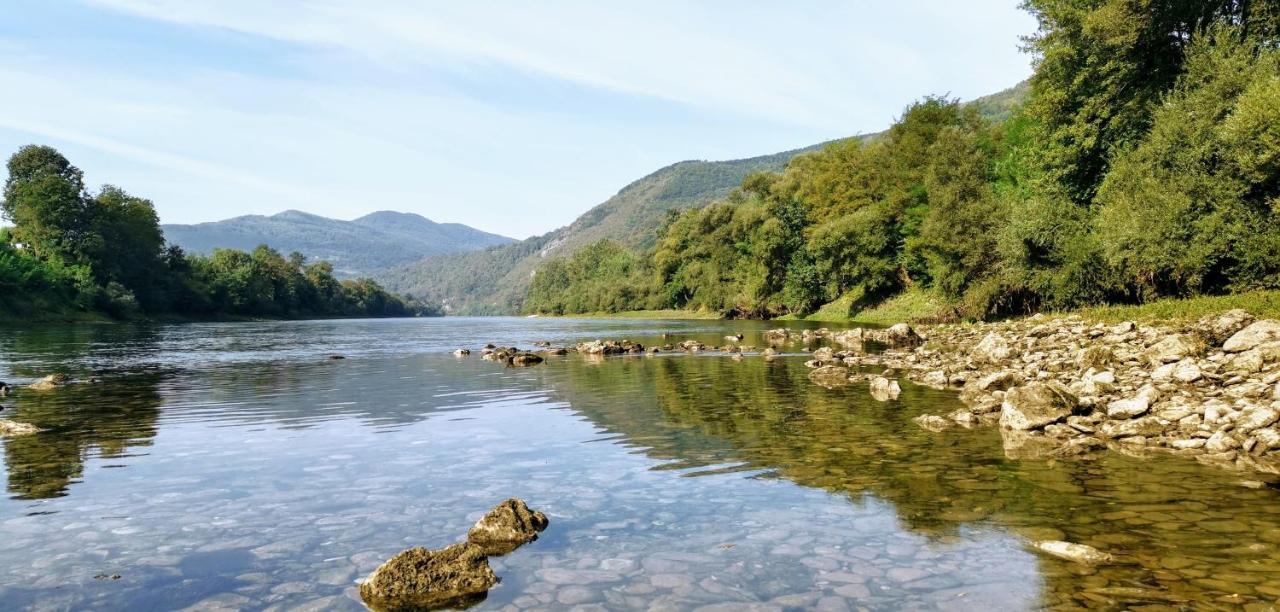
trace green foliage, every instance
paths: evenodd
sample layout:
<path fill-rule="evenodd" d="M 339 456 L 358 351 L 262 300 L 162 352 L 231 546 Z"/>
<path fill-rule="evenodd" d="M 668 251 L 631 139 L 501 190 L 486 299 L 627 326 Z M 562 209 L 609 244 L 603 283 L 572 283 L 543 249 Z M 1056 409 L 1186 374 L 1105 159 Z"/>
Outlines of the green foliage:
<path fill-rule="evenodd" d="M 649 293 L 653 290 L 652 271 L 629 251 L 609 240 L 602 240 L 580 250 L 569 258 L 554 258 L 540 268 L 531 283 L 525 307 L 532 312 L 551 314 L 613 312 L 643 308 L 651 302 Z"/>
<path fill-rule="evenodd" d="M 179 247 L 167 246 L 152 203 L 109 185 L 92 195 L 84 189 L 80 172 L 52 147 L 27 146 L 10 158 L 2 211 L 16 226 L 0 233 L 0 314 L 7 318 L 66 316 L 98 312 L 117 318 L 166 313 L 206 316 L 404 316 L 414 314 L 442 314 L 440 308 L 423 306 L 390 294 L 369 279 L 337 282 L 328 263 L 306 264 L 305 258 L 296 253 L 287 259 L 264 245 L 251 252 L 221 249 L 209 257 L 188 257 Z"/>

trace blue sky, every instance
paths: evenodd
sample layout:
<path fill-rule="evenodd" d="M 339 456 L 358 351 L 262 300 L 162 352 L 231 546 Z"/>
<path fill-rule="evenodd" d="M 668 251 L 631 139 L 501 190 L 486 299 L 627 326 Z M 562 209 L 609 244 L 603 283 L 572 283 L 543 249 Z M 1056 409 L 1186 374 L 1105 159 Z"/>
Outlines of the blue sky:
<path fill-rule="evenodd" d="M 207 0 L 8 0 L 0 12 L 0 149 L 5 156 L 28 142 L 54 145 L 84 170 L 90 184 L 112 183 L 154 201 L 164 223 L 188 223 L 297 209 L 347 220 L 375 210 L 400 210 L 522 238 L 565 225 L 630 182 L 662 166 L 685 159 L 731 159 L 771 153 L 886 127 L 907 104 L 929 93 L 969 99 L 1008 87 L 1030 75 L 1030 58 L 1019 51 L 1019 36 L 1032 33 L 1036 23 L 1011 0 L 827 1 L 529 1 Z"/>

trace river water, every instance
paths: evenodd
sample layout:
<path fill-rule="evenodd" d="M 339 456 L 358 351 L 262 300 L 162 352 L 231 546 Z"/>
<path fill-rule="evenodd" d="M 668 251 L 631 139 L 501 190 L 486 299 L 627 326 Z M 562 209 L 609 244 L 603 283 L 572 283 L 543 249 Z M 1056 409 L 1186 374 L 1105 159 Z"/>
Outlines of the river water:
<path fill-rule="evenodd" d="M 954 394 L 910 385 L 896 402 L 873 402 L 863 384 L 829 391 L 808 381 L 803 352 L 779 357 L 669 354 L 592 359 L 572 353 L 523 370 L 450 354 L 456 347 L 626 338 L 648 344 L 693 339 L 722 345 L 725 333 L 742 332 L 757 346 L 766 325 L 752 322 L 453 318 L 441 319 L 156 325 L 95 325 L 0 329 L 0 380 L 25 384 L 55 370 L 100 382 L 7 398 L 2 416 L 39 425 L 41 434 L 4 440 L 0 506 L 0 609 L 362 609 L 355 584 L 388 557 L 411 546 L 440 547 L 460 540 L 479 515 L 506 497 L 519 496 L 552 519 L 541 539 L 491 563 L 500 580 L 480 609 L 1020 609 L 1087 607 L 1264 609 L 1280 595 L 1280 491 L 1257 479 L 1170 457 L 1146 460 L 1110 453 L 1089 461 L 1010 460 L 995 430 L 925 432 L 909 419 L 958 407 Z M 1027 544 L 1045 538 L 1089 544 L 1118 556 L 1116 564 L 1092 568 L 1036 553 Z"/>

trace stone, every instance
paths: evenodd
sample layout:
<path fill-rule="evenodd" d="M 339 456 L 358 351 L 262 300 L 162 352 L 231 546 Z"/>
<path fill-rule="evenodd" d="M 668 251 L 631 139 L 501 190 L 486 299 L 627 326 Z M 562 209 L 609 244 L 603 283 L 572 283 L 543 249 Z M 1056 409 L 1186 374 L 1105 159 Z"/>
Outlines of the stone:
<path fill-rule="evenodd" d="M 460 357 L 464 357 L 469 356 L 471 352 L 469 349 L 462 348 L 454 351 L 454 355 Z"/>
<path fill-rule="evenodd" d="M 834 350 L 829 347 L 823 347 L 815 350 L 812 352 L 813 359 L 824 363 L 834 361 Z"/>
<path fill-rule="evenodd" d="M 905 323 L 899 323 L 890 327 L 885 335 L 887 344 L 892 348 L 909 348 L 918 346 L 923 343 L 923 338 L 917 334 L 915 330 L 909 325 Z"/>
<path fill-rule="evenodd" d="M 1203 372 L 1200 367 L 1190 360 L 1183 360 L 1176 365 L 1172 373 L 1172 378 L 1183 383 L 1193 383 L 1203 378 Z"/>
<path fill-rule="evenodd" d="M 1117 439 L 1138 436 L 1155 436 L 1164 432 L 1165 426 L 1160 420 L 1155 417 L 1148 416 L 1134 419 L 1103 422 L 1097 433 L 1104 438 Z"/>
<path fill-rule="evenodd" d="M 1199 356 L 1203 351 L 1203 345 L 1196 339 L 1184 334 L 1173 334 L 1166 337 L 1147 348 L 1143 354 L 1151 365 L 1156 366 L 1166 363 L 1176 362 L 1188 357 Z"/>
<path fill-rule="evenodd" d="M 775 356 L 779 353 L 773 348 L 771 347 L 767 347 L 761 351 L 761 356 L 770 357 Z"/>
<path fill-rule="evenodd" d="M 463 607 L 478 602 L 498 580 L 489 565 L 487 557 L 479 547 L 468 543 L 455 545 L 435 551 L 419 547 L 405 550 L 375 569 L 359 587 L 360 596 L 371 608 L 393 610 L 428 609 L 450 606 Z"/>
<path fill-rule="evenodd" d="M 933 370 L 922 376 L 920 380 L 921 384 L 935 388 L 941 389 L 945 389 L 949 387 L 949 381 L 946 372 L 939 370 Z"/>
<path fill-rule="evenodd" d="M 1086 565 L 1095 565 L 1109 563 L 1114 560 L 1113 556 L 1090 546 L 1062 541 L 1051 540 L 1035 542 L 1033 546 L 1038 550 L 1059 558 Z"/>
<path fill-rule="evenodd" d="M 870 392 L 872 397 L 878 401 L 882 402 L 895 400 L 899 397 L 901 390 L 899 383 L 895 380 L 891 380 L 881 376 L 872 379 L 870 383 Z"/>
<path fill-rule="evenodd" d="M 11 393 L 11 388 L 7 383 L 0 381 L 0 398 L 8 397 Z"/>
<path fill-rule="evenodd" d="M 1241 446 L 1241 441 L 1231 434 L 1224 431 L 1218 431 L 1205 442 L 1204 451 L 1211 453 L 1223 453 L 1234 450 Z"/>
<path fill-rule="evenodd" d="M 1004 337 L 994 332 L 990 332 L 975 346 L 972 352 L 974 359 L 993 364 L 1000 364 L 1006 361 L 1016 353 Z"/>
<path fill-rule="evenodd" d="M 821 386 L 828 388 L 833 388 L 846 385 L 851 384 L 850 375 L 850 370 L 844 366 L 830 365 L 824 365 L 814 369 L 808 374 L 811 381 Z"/>
<path fill-rule="evenodd" d="M 1242 309 L 1235 309 L 1218 315 L 1203 318 L 1197 324 L 1197 333 L 1210 344 L 1215 346 L 1220 345 L 1242 329 L 1253 323 L 1255 319 L 1253 315 Z"/>
<path fill-rule="evenodd" d="M 533 353 L 524 352 L 515 354 L 507 358 L 507 364 L 514 367 L 526 367 L 538 364 L 544 361 L 543 357 Z"/>
<path fill-rule="evenodd" d="M 1113 351 L 1109 347 L 1103 346 L 1093 346 L 1083 350 L 1077 355 L 1076 362 L 1078 366 L 1085 369 L 1090 368 L 1101 368 L 1111 364 L 1115 361 L 1115 356 Z"/>
<path fill-rule="evenodd" d="M 1270 320 L 1263 320 L 1255 322 L 1240 330 L 1225 341 L 1222 347 L 1224 351 L 1231 353 L 1243 352 L 1269 342 L 1280 341 L 1280 321 Z"/>
<path fill-rule="evenodd" d="M 526 543 L 537 539 L 539 533 L 547 528 L 549 521 L 543 513 L 531 510 L 524 501 L 516 498 L 510 498 L 500 503 L 481 518 L 468 533 L 468 542 L 480 548 L 488 555 L 506 554 Z"/>
<path fill-rule="evenodd" d="M 952 421 L 937 415 L 925 414 L 914 418 L 913 421 L 922 428 L 934 432 L 939 432 L 948 429 L 953 426 Z"/>
<path fill-rule="evenodd" d="M 17 422 L 6 419 L 0 419 L 0 437 L 21 436 L 34 434 L 40 432 L 36 426 L 26 423 Z"/>
<path fill-rule="evenodd" d="M 1035 429 L 1064 419 L 1072 414 L 1079 404 L 1078 398 L 1059 383 L 1032 382 L 1009 390 L 1005 395 L 1001 408 L 1000 424 L 1002 428 L 1021 430 Z"/>
<path fill-rule="evenodd" d="M 1159 392 L 1153 387 L 1149 385 L 1142 388 L 1135 397 L 1111 402 L 1107 407 L 1107 416 L 1116 419 L 1127 419 L 1142 415 L 1148 412 L 1152 403 L 1158 400 Z"/>
<path fill-rule="evenodd" d="M 46 391 L 54 389 L 65 384 L 69 381 L 69 377 L 65 374 L 60 373 L 56 373 L 47 376 L 28 386 L 28 389 L 39 391 Z"/>
<path fill-rule="evenodd" d="M 1280 410 L 1271 406 L 1256 406 L 1251 408 L 1244 410 L 1235 422 L 1235 431 L 1243 434 L 1247 434 L 1259 429 L 1271 425 L 1280 419 Z"/>

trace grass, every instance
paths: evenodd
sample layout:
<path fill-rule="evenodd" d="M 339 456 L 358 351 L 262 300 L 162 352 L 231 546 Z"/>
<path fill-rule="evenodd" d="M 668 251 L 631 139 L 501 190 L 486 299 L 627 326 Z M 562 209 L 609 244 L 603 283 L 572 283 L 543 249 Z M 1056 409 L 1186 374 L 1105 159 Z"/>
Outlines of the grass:
<path fill-rule="evenodd" d="M 1189 321 L 1235 309 L 1243 309 L 1260 318 L 1280 318 L 1280 291 L 1256 291 L 1230 295 L 1201 297 L 1182 299 L 1165 299 L 1138 305 L 1120 305 L 1091 307 L 1064 313 L 1046 313 L 1052 315 L 1075 314 L 1087 319 L 1110 323 L 1125 321 Z"/>
<path fill-rule="evenodd" d="M 721 313 L 710 311 L 703 311 L 672 309 L 664 309 L 662 310 L 644 310 L 609 313 L 605 312 L 564 315 L 564 318 L 592 318 L 615 319 L 703 320 L 713 320 L 723 318 Z"/>
<path fill-rule="evenodd" d="M 823 306 L 812 314 L 802 316 L 788 315 L 778 319 L 844 323 L 858 323 L 878 325 L 890 325 L 902 322 L 909 322 L 933 318 L 946 308 L 946 302 L 935 293 L 927 290 L 915 288 L 871 305 L 858 305 L 861 298 L 861 292 L 857 290 L 849 292 L 834 301 Z"/>

